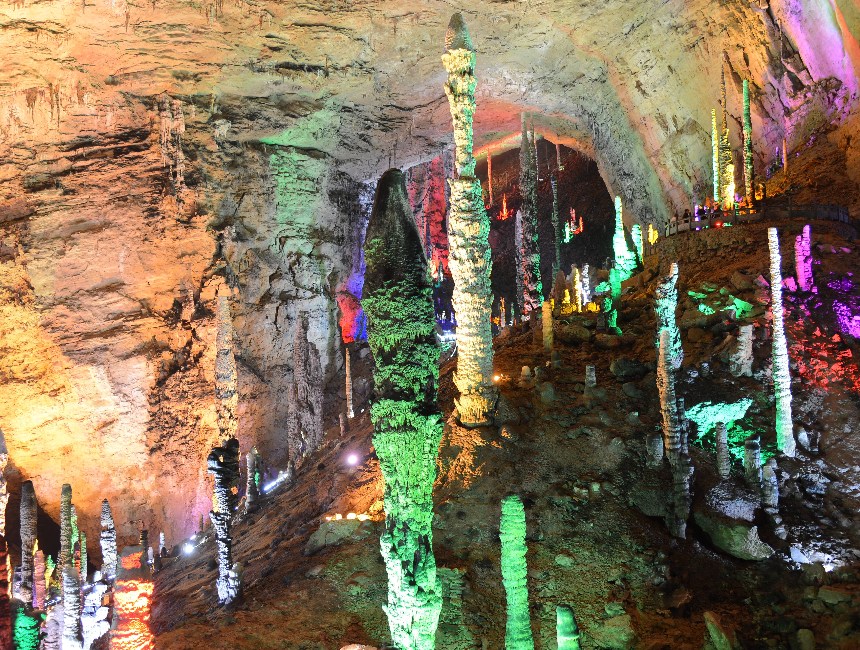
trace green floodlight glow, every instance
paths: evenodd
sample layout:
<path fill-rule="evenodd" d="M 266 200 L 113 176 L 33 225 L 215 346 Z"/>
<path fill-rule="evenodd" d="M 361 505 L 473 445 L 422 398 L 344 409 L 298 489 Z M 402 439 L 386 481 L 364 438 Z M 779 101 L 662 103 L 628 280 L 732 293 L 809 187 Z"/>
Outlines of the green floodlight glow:
<path fill-rule="evenodd" d="M 505 650 L 534 650 L 534 643 L 530 622 L 527 579 L 526 546 L 525 542 L 526 532 L 526 524 L 524 508 L 521 499 L 514 494 L 503 499 L 501 507 L 500 535 L 501 541 L 501 568 L 507 601 L 507 617 L 505 641 Z"/>
<path fill-rule="evenodd" d="M 685 414 L 687 418 L 695 423 L 697 427 L 697 437 L 701 437 L 713 430 L 719 422 L 725 423 L 728 427 L 733 423 L 743 419 L 752 403 L 752 399 L 744 398 L 736 402 L 732 403 L 706 401 L 695 405 L 687 409 Z"/>
<path fill-rule="evenodd" d="M 727 426 L 727 440 L 730 455 L 735 462 L 743 463 L 745 454 L 744 449 L 744 444 L 747 439 L 756 434 L 760 439 L 766 431 L 760 427 L 751 427 L 740 421 L 736 421 Z M 708 433 L 698 437 L 695 442 L 701 449 L 714 450 L 716 446 L 716 428 L 712 427 Z M 763 445 L 761 451 L 761 460 L 762 466 L 772 457 L 776 455 L 776 449 L 775 444 Z"/>
<path fill-rule="evenodd" d="M 616 214 L 615 229 L 613 235 L 613 248 L 615 265 L 619 270 L 620 274 L 619 285 L 631 277 L 635 271 L 637 266 L 636 255 L 628 246 L 623 221 L 623 217 L 622 202 L 620 196 L 615 196 L 615 208 Z"/>
<path fill-rule="evenodd" d="M 13 647 L 17 650 L 38 650 L 40 643 L 40 629 L 43 619 L 43 615 L 36 615 L 28 613 L 27 608 L 19 604 L 14 604 L 12 613 L 13 619 L 12 628 L 13 642 Z"/>
<path fill-rule="evenodd" d="M 706 315 L 711 315 L 717 312 L 713 308 L 701 302 L 698 306 L 698 310 L 702 313 Z"/>
<path fill-rule="evenodd" d="M 442 423 L 437 404 L 439 348 L 436 343 L 432 285 L 424 250 L 409 207 L 404 174 L 393 168 L 379 180 L 365 244 L 367 267 L 362 305 L 368 318 L 368 341 L 375 363 L 374 378 L 375 396 L 370 410 L 374 428 L 373 441 L 384 479 L 385 527 L 380 542 L 388 577 L 388 603 L 385 608 L 394 645 L 403 650 L 433 650 L 442 601 L 432 549 L 432 491 L 436 473 L 436 459 L 442 434 Z"/>

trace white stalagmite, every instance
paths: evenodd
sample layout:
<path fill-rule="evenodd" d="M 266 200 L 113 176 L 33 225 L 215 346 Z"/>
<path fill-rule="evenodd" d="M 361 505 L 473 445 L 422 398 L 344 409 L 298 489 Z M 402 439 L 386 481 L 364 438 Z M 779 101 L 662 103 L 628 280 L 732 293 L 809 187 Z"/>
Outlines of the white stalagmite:
<path fill-rule="evenodd" d="M 256 447 L 252 447 L 246 455 L 246 489 L 245 512 L 249 512 L 255 509 L 260 497 L 259 483 L 259 479 L 261 471 L 261 461 L 259 453 Z"/>
<path fill-rule="evenodd" d="M 545 351 L 551 351 L 553 346 L 553 324 L 552 309 L 550 301 L 543 301 L 542 308 L 542 324 L 543 344 Z"/>
<path fill-rule="evenodd" d="M 753 324 L 748 324 L 740 326 L 735 349 L 730 356 L 729 363 L 730 373 L 735 377 L 739 377 L 743 376 L 752 377 L 753 349 Z"/>
<path fill-rule="evenodd" d="M 585 388 L 592 388 L 596 387 L 597 383 L 596 378 L 596 373 L 595 366 L 591 365 L 586 365 L 585 372 Z"/>
<path fill-rule="evenodd" d="M 592 301 L 590 278 L 589 264 L 584 264 L 581 271 L 582 289 L 582 299 L 584 305 Z"/>
<path fill-rule="evenodd" d="M 761 460 L 761 448 L 759 436 L 752 436 L 745 441 L 744 450 L 744 471 L 747 482 L 756 489 L 760 488 L 762 479 Z"/>
<path fill-rule="evenodd" d="M 777 465 L 775 458 L 771 457 L 765 465 L 762 471 L 762 504 L 766 509 L 777 512 L 779 503 L 779 486 L 776 474 Z"/>
<path fill-rule="evenodd" d="M 491 422 L 497 397 L 493 381 L 493 357 L 491 324 L 492 292 L 490 283 L 491 255 L 489 243 L 489 222 L 483 202 L 480 181 L 475 176 L 472 123 L 475 110 L 475 51 L 461 15 L 455 14 L 446 33 L 446 52 L 441 58 L 448 75 L 444 89 L 449 101 L 454 130 L 456 172 L 453 178 L 449 179 L 450 195 L 449 234 L 450 250 L 449 265 L 455 284 L 452 300 L 457 316 L 457 335 L 458 357 L 454 381 L 460 394 L 455 402 L 463 425 L 475 426 Z"/>
<path fill-rule="evenodd" d="M 658 353 L 657 382 L 663 426 L 663 434 L 665 454 L 672 464 L 677 457 L 681 448 L 681 424 L 678 417 L 675 387 L 674 370 L 670 358 L 670 332 L 667 328 L 660 333 L 660 345 Z"/>
<path fill-rule="evenodd" d="M 63 484 L 61 491 L 60 518 L 60 550 L 57 565 L 57 570 L 60 574 L 62 581 L 62 569 L 67 565 L 74 563 L 72 541 L 72 489 L 70 484 Z"/>
<path fill-rule="evenodd" d="M 23 603 L 30 603 L 33 599 L 34 575 L 34 559 L 33 555 L 37 534 L 37 505 L 35 492 L 32 481 L 22 482 L 21 491 L 20 517 L 21 551 L 21 580 L 18 597 Z"/>
<path fill-rule="evenodd" d="M 791 384 L 788 350 L 784 326 L 784 316 L 782 298 L 782 284 L 781 259 L 777 228 L 768 228 L 768 237 L 770 256 L 771 303 L 773 321 L 772 354 L 773 381 L 776 400 L 776 422 L 777 448 L 785 455 L 791 457 L 795 455 L 795 441 L 793 432 Z"/>
<path fill-rule="evenodd" d="M 82 611 L 81 596 L 81 585 L 77 570 L 73 564 L 68 564 L 63 567 L 62 575 L 63 595 L 63 623 L 62 646 L 63 650 L 83 650 L 83 639 L 81 615 Z"/>
<path fill-rule="evenodd" d="M 727 428 L 725 423 L 717 423 L 716 428 L 716 461 L 718 474 L 721 479 L 725 480 L 729 478 L 731 467 L 731 461 L 728 444 Z"/>
<path fill-rule="evenodd" d="M 656 286 L 655 309 L 658 319 L 658 328 L 656 342 L 659 351 L 661 338 L 664 331 L 668 333 L 669 346 L 668 351 L 668 358 L 672 368 L 676 370 L 681 367 L 683 359 L 683 349 L 681 341 L 680 331 L 676 323 L 676 313 L 678 298 L 678 291 L 677 284 L 679 273 L 678 264 L 673 262 L 670 266 L 669 274 Z"/>
<path fill-rule="evenodd" d="M 347 417 L 351 419 L 354 418 L 353 399 L 352 374 L 351 371 L 351 355 L 348 346 L 345 350 L 345 373 L 346 377 L 345 381 Z"/>
<path fill-rule="evenodd" d="M 207 460 L 208 473 L 214 474 L 213 509 L 209 514 L 214 528 L 219 572 L 216 582 L 219 604 L 231 604 L 238 596 L 241 588 L 238 571 L 232 560 L 231 520 L 235 510 L 235 489 L 239 475 L 239 442 L 234 438 L 230 438 L 220 447 L 215 447 L 210 453 Z M 146 554 L 147 544 L 142 544 Z"/>
<path fill-rule="evenodd" d="M 117 570 L 117 535 L 110 505 L 106 498 L 102 502 L 100 521 L 101 530 L 100 535 L 100 543 L 102 554 L 103 562 L 101 571 L 104 579 L 110 582 L 115 581 Z"/>
<path fill-rule="evenodd" d="M 795 257 L 797 282 L 800 290 L 807 292 L 814 290 L 812 267 L 811 240 L 810 226 L 807 223 L 802 230 L 802 234 L 797 236 L 795 240 Z"/>
<path fill-rule="evenodd" d="M 640 262 L 644 261 L 644 239 L 642 227 L 639 223 L 635 223 L 631 228 L 631 234 Z"/>

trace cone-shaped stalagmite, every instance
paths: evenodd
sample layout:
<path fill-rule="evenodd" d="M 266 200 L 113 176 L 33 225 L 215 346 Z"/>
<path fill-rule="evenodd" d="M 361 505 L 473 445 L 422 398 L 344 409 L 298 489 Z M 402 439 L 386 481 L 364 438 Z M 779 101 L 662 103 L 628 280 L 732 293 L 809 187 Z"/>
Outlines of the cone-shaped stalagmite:
<path fill-rule="evenodd" d="M 454 14 L 446 33 L 446 52 L 441 59 L 448 75 L 445 91 L 449 101 L 454 130 L 456 174 L 449 180 L 450 192 L 449 234 L 450 250 L 449 264 L 455 285 L 452 300 L 457 316 L 457 334 L 458 352 L 457 369 L 454 380 L 460 395 L 456 402 L 461 422 L 467 425 L 477 425 L 491 422 L 497 395 L 493 382 L 493 358 L 491 320 L 492 294 L 490 283 L 491 257 L 489 242 L 489 221 L 483 204 L 480 182 L 475 176 L 475 160 L 472 153 L 473 140 L 472 123 L 475 110 L 475 52 L 461 14 Z"/>
<path fill-rule="evenodd" d="M 534 644 L 530 621 L 527 579 L 526 544 L 526 524 L 524 508 L 519 496 L 511 495 L 502 500 L 500 528 L 501 548 L 501 568 L 507 603 L 507 617 L 505 641 L 506 650 L 530 650 L 534 648 Z"/>
<path fill-rule="evenodd" d="M 669 341 L 668 357 L 672 367 L 676 369 L 680 368 L 683 360 L 683 350 L 681 340 L 680 331 L 676 323 L 676 313 L 678 298 L 677 282 L 679 274 L 678 264 L 673 262 L 670 267 L 670 272 L 657 286 L 655 300 L 655 310 L 658 320 L 658 327 L 656 343 L 659 351 L 660 341 L 663 331 L 668 331 Z"/>
<path fill-rule="evenodd" d="M 518 296 L 521 306 L 521 314 L 525 316 L 540 309 L 543 300 L 540 267 L 540 253 L 538 243 L 538 230 L 537 213 L 538 209 L 537 192 L 537 180 L 536 141 L 530 136 L 526 126 L 525 114 L 522 118 L 522 135 L 520 151 L 520 190 L 522 197 L 522 248 L 520 258 L 522 262 L 523 294 Z"/>
<path fill-rule="evenodd" d="M 68 564 L 73 564 L 74 559 L 73 554 L 73 542 L 72 538 L 73 534 L 72 523 L 72 489 L 70 484 L 63 484 L 61 491 L 60 518 L 60 551 L 57 564 L 58 571 L 62 577 L 62 569 Z"/>
<path fill-rule="evenodd" d="M 385 608 L 394 645 L 405 650 L 432 650 L 441 607 L 441 596 L 432 549 L 432 492 L 442 428 L 437 399 L 439 349 L 436 343 L 431 283 L 427 271 L 427 263 L 410 213 L 403 173 L 390 169 L 379 182 L 365 243 L 367 266 L 362 304 L 368 319 L 368 340 L 375 364 L 374 378 L 375 394 L 370 414 L 374 425 L 373 441 L 384 479 L 385 528 L 381 538 L 381 548 L 388 575 L 388 604 Z"/>
<path fill-rule="evenodd" d="M 558 650 L 580 650 L 580 632 L 572 608 L 566 605 L 559 605 L 557 608 L 556 626 L 557 644 Z"/>
<path fill-rule="evenodd" d="M 62 570 L 63 598 L 63 622 L 62 645 L 63 650 L 81 650 L 83 645 L 83 637 L 81 619 L 81 585 L 76 567 L 72 564 L 66 564 Z"/>
<path fill-rule="evenodd" d="M 33 599 L 34 574 L 33 555 L 36 541 L 37 507 L 35 492 L 32 481 L 22 482 L 21 491 L 20 518 L 21 546 L 21 580 L 18 597 L 23 603 L 31 603 Z"/>
<path fill-rule="evenodd" d="M 749 81 L 745 79 L 743 82 L 743 136 L 744 170 L 745 198 L 748 205 L 752 205 L 753 198 L 753 172 L 754 174 L 753 159 L 752 129 L 749 88 Z"/>
<path fill-rule="evenodd" d="M 231 520 L 235 509 L 236 494 L 239 477 L 239 443 L 234 437 L 225 442 L 223 446 L 214 448 L 207 459 L 208 471 L 215 476 L 213 499 L 213 510 L 209 513 L 215 533 L 219 573 L 216 583 L 219 602 L 224 605 L 234 601 L 238 595 L 240 588 L 237 571 L 232 562 Z M 144 555 L 148 549 L 148 544 L 142 544 Z"/>
<path fill-rule="evenodd" d="M 729 451 L 727 429 L 725 423 L 717 423 L 716 428 L 716 458 L 717 470 L 720 478 L 724 480 L 729 478 L 731 467 L 731 459 Z"/>
<path fill-rule="evenodd" d="M 117 564 L 117 535 L 111 509 L 108 500 L 104 499 L 102 503 L 100 522 L 101 529 L 100 538 L 100 543 L 103 561 L 102 568 L 102 574 L 105 580 L 112 581 L 116 578 Z"/>
<path fill-rule="evenodd" d="M 561 237 L 559 229 L 558 190 L 558 178 L 554 175 L 551 180 L 553 200 L 551 219 L 555 252 L 555 259 L 553 267 L 553 273 L 557 274 L 561 267 Z"/>
<path fill-rule="evenodd" d="M 790 379 L 788 349 L 784 326 L 784 315 L 782 299 L 782 287 L 781 258 L 777 228 L 768 228 L 768 239 L 770 254 L 771 304 L 773 322 L 772 349 L 773 362 L 772 367 L 774 388 L 776 395 L 776 422 L 777 448 L 784 454 L 791 457 L 795 456 L 795 443 L 792 420 L 792 401 Z"/>
<path fill-rule="evenodd" d="M 658 351 L 657 382 L 662 418 L 665 456 L 672 462 L 680 451 L 681 445 L 681 424 L 678 417 L 675 384 L 674 370 L 671 359 L 671 333 L 667 328 L 660 332 L 660 345 Z"/>

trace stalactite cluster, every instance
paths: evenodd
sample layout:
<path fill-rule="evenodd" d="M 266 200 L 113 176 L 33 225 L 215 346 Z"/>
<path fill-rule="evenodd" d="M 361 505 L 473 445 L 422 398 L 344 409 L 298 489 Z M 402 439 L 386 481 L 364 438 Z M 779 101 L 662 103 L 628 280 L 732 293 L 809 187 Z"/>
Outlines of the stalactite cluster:
<path fill-rule="evenodd" d="M 419 650 L 432 650 L 441 609 L 441 596 L 432 549 L 432 489 L 436 474 L 436 458 L 443 428 L 436 401 L 439 351 L 436 343 L 431 284 L 428 278 L 426 261 L 409 211 L 403 174 L 398 170 L 389 170 L 379 182 L 365 245 L 367 264 L 363 303 L 368 319 L 368 341 L 375 363 L 374 377 L 375 395 L 370 412 L 374 427 L 373 441 L 384 479 L 385 528 L 380 541 L 388 576 L 388 602 L 386 609 L 392 638 L 397 647 Z M 462 35 L 447 42 L 462 43 Z"/>
<path fill-rule="evenodd" d="M 491 322 L 492 292 L 490 284 L 491 254 L 489 243 L 489 220 L 482 200 L 480 182 L 475 176 L 475 160 L 472 154 L 472 123 L 475 110 L 475 51 L 461 14 L 454 14 L 446 34 L 446 51 L 441 58 L 448 75 L 445 86 L 454 128 L 456 175 L 449 180 L 450 194 L 449 230 L 450 252 L 449 265 L 455 284 L 453 302 L 457 317 L 457 340 L 458 350 L 457 369 L 454 380 L 460 395 L 456 403 L 461 423 L 468 425 L 479 425 L 491 422 L 497 396 L 493 381 L 493 357 Z"/>
<path fill-rule="evenodd" d="M 791 383 L 787 342 L 785 334 L 783 305 L 782 300 L 782 284 L 781 259 L 777 228 L 768 228 L 768 238 L 770 257 L 771 310 L 773 319 L 772 352 L 773 381 L 776 398 L 776 421 L 777 447 L 784 454 L 791 457 L 795 455 L 795 441 L 793 432 Z"/>
<path fill-rule="evenodd" d="M 501 548 L 501 569 L 507 601 L 507 618 L 505 640 L 505 647 L 509 650 L 533 650 L 534 644 L 530 621 L 530 613 L 528 596 L 526 550 L 526 524 L 524 508 L 519 496 L 511 495 L 502 500 L 500 528 Z"/>

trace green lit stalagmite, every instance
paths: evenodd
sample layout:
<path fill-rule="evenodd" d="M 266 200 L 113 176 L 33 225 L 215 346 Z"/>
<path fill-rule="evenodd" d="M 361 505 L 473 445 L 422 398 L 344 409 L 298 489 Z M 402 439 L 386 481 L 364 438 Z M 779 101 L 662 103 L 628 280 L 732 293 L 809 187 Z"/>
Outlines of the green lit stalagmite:
<path fill-rule="evenodd" d="M 771 308 L 773 320 L 772 351 L 772 369 L 776 406 L 776 421 L 777 447 L 784 455 L 794 457 L 796 448 L 793 430 L 791 385 L 788 349 L 784 326 L 784 312 L 782 296 L 781 256 L 777 229 L 772 227 L 768 229 L 768 237 L 770 256 Z"/>
<path fill-rule="evenodd" d="M 566 605 L 559 605 L 557 608 L 557 617 L 556 630 L 558 650 L 580 650 L 580 632 L 572 608 Z"/>
<path fill-rule="evenodd" d="M 388 604 L 386 608 L 393 643 L 403 650 L 432 650 L 441 607 L 441 596 L 432 549 L 432 489 L 436 474 L 436 459 L 443 429 L 437 403 L 439 349 L 436 344 L 432 286 L 421 241 L 411 215 L 403 173 L 389 169 L 378 184 L 365 244 L 367 265 L 362 306 L 368 318 L 368 341 L 375 363 L 374 377 L 375 397 L 370 411 L 374 427 L 373 441 L 384 478 L 385 528 L 381 538 L 381 548 L 388 575 Z"/>
<path fill-rule="evenodd" d="M 519 496 L 511 495 L 502 500 L 500 529 L 501 547 L 501 569 L 507 601 L 507 617 L 505 643 L 506 650 L 533 650 L 534 644 L 530 622 L 527 579 L 526 546 L 525 542 L 526 530 L 525 511 Z"/>
<path fill-rule="evenodd" d="M 457 316 L 457 336 L 458 352 L 457 369 L 454 380 L 460 395 L 456 402 L 461 422 L 466 425 L 479 425 L 491 422 L 497 395 L 493 382 L 493 357 L 491 324 L 492 292 L 490 283 L 491 253 L 488 239 L 490 226 L 483 201 L 480 181 L 475 176 L 475 160 L 473 156 L 472 122 L 475 110 L 475 52 L 467 29 L 460 14 L 454 14 L 446 33 L 446 53 L 441 57 L 448 76 L 445 91 L 449 101 L 454 130 L 456 174 L 449 180 L 450 192 L 449 234 L 450 250 L 449 265 L 455 284 L 452 300 Z"/>

